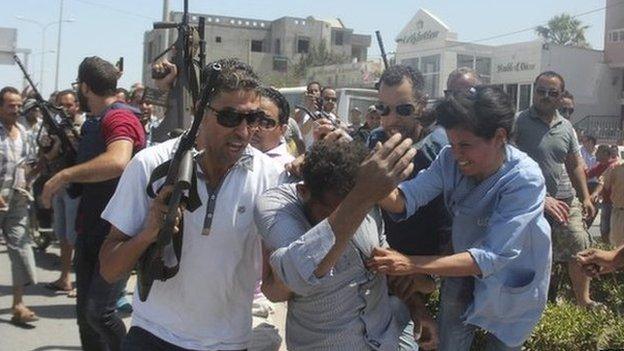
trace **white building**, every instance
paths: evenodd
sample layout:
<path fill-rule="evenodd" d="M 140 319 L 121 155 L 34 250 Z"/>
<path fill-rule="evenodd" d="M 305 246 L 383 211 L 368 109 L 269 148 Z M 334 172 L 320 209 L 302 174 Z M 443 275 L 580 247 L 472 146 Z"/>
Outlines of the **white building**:
<path fill-rule="evenodd" d="M 619 121 L 621 113 L 620 100 L 622 89 L 622 73 L 605 63 L 602 51 L 544 44 L 540 40 L 495 46 L 462 42 L 457 40 L 458 36 L 438 18 L 421 8 L 396 38 L 397 45 L 396 56 L 397 62 L 417 68 L 424 74 L 427 93 L 433 98 L 441 97 L 446 86 L 446 80 L 450 72 L 459 67 L 466 66 L 476 69 L 486 83 L 499 85 L 516 100 L 517 110 L 523 110 L 530 106 L 532 95 L 532 85 L 535 78 L 541 71 L 553 70 L 562 75 L 566 82 L 566 87 L 575 97 L 576 106 L 573 121 L 577 123 L 592 116 L 605 116 Z"/>

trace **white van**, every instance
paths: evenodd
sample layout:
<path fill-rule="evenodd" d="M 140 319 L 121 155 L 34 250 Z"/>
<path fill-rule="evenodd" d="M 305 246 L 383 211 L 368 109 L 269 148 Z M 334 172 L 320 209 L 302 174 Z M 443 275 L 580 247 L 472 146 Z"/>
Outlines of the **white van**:
<path fill-rule="evenodd" d="M 342 121 L 348 124 L 349 111 L 356 107 L 362 112 L 362 119 L 365 115 L 368 107 L 378 101 L 378 94 L 377 90 L 360 88 L 337 88 L 336 90 L 338 102 L 336 109 L 336 114 L 340 117 Z M 300 86 L 298 87 L 290 87 L 278 89 L 287 99 L 291 107 L 291 111 L 294 112 L 294 106 L 299 105 L 303 103 L 303 96 L 306 91 L 306 86 Z"/>

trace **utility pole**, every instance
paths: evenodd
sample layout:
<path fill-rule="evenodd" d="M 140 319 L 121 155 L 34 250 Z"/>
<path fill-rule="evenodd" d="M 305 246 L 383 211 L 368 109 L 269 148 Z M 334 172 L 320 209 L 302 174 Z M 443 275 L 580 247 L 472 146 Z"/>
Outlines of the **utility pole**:
<path fill-rule="evenodd" d="M 61 38 L 63 18 L 63 0 L 60 0 L 60 7 L 59 18 L 58 22 L 59 24 L 57 40 L 56 60 L 55 77 L 55 91 L 58 91 L 59 69 L 61 49 Z"/>
<path fill-rule="evenodd" d="M 169 17 L 170 1 L 168 0 L 163 0 L 163 7 L 162 20 L 163 22 L 167 22 L 169 21 Z M 169 30 L 165 30 L 161 32 L 161 47 L 159 51 L 164 51 L 168 46 L 168 38 L 170 33 Z"/>

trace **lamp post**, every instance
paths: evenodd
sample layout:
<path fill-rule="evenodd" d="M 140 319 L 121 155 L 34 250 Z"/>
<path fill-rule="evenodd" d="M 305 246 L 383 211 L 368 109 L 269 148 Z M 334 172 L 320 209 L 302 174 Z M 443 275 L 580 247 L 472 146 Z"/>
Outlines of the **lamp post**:
<path fill-rule="evenodd" d="M 51 26 L 55 24 L 59 24 L 63 22 L 69 23 L 75 21 L 74 19 L 70 19 L 59 21 L 53 21 L 45 24 L 41 22 L 21 16 L 15 16 L 16 19 L 27 22 L 35 24 L 41 29 L 41 50 L 42 54 L 40 62 L 40 85 L 39 89 L 43 92 L 43 83 L 44 79 L 43 75 L 44 69 L 44 60 L 46 51 L 45 48 L 45 33 L 47 29 Z"/>

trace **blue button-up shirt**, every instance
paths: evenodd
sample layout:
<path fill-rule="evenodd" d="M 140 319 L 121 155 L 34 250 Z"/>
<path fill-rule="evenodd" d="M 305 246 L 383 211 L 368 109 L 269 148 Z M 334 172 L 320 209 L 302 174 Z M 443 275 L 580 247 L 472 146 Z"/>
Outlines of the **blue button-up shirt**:
<path fill-rule="evenodd" d="M 399 217 L 408 217 L 419 207 L 424 205 L 441 193 L 453 217 L 452 238 L 454 252 L 469 252 L 482 272 L 481 276 L 475 278 L 474 298 L 463 316 L 466 322 L 480 327 L 492 333 L 507 345 L 513 346 L 520 345 L 528 336 L 538 321 L 545 307 L 551 266 L 551 249 L 550 229 L 543 215 L 543 205 L 545 194 L 545 184 L 539 166 L 524 153 L 509 144 L 506 148 L 506 158 L 501 168 L 495 173 L 479 183 L 461 173 L 449 146 L 444 148 L 429 168 L 420 172 L 418 176 L 399 185 L 406 200 L 406 212 Z"/>
<path fill-rule="evenodd" d="M 314 226 L 310 224 L 305 215 L 303 204 L 297 193 L 295 184 L 285 184 L 264 193 L 257 202 L 255 217 L 259 232 L 266 246 L 272 251 L 270 262 L 274 272 L 295 294 L 289 301 L 286 324 L 286 343 L 290 350 L 311 350 L 344 351 L 377 350 L 397 351 L 400 333 L 410 319 L 407 309 L 396 297 L 389 297 L 386 276 L 373 274 L 365 268 L 364 262 L 371 254 L 374 247 L 387 246 L 383 234 L 383 225 L 379 208 L 373 210 L 364 220 L 346 249 L 330 272 L 321 278 L 315 276 L 314 271 L 335 243 L 334 232 L 326 219 Z"/>

